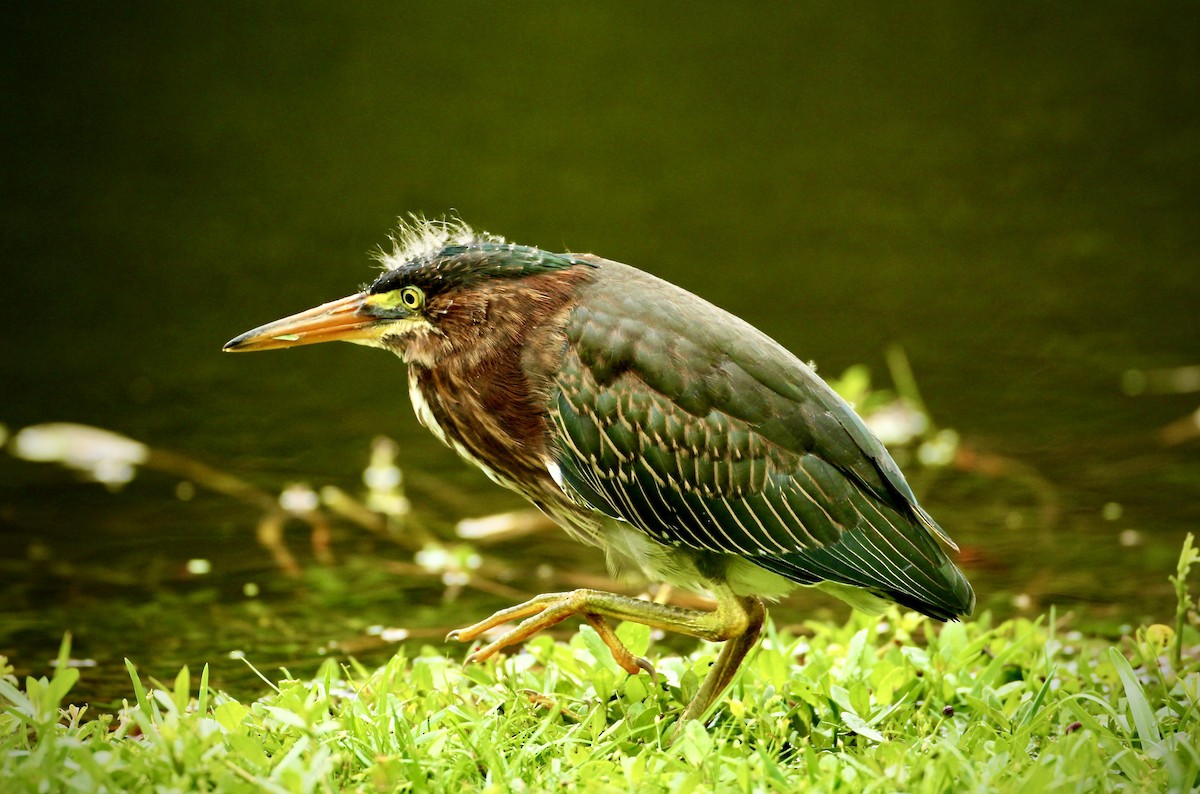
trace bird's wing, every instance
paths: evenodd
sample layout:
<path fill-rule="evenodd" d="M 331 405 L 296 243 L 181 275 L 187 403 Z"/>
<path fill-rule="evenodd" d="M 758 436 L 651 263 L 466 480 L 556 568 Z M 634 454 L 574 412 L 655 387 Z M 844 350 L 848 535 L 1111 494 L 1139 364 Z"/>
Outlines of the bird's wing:
<path fill-rule="evenodd" d="M 566 355 L 555 379 L 550 408 L 559 470 L 572 494 L 593 508 L 630 523 L 661 543 L 740 555 L 802 583 L 829 580 L 870 588 L 939 616 L 963 613 L 966 584 L 935 541 L 936 524 L 922 511 L 892 459 L 850 408 L 805 365 L 756 329 L 684 291 L 632 269 L 605 262 L 623 272 L 591 289 L 568 319 Z M 657 303 L 648 314 L 644 302 L 648 293 Z"/>

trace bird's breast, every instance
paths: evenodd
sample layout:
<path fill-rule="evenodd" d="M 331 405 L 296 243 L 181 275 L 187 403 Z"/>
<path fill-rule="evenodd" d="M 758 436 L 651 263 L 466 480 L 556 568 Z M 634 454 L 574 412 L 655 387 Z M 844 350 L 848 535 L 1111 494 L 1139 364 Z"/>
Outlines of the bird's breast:
<path fill-rule="evenodd" d="M 440 441 L 483 472 L 496 483 L 534 499 L 539 498 L 546 484 L 554 485 L 543 462 L 544 434 L 540 419 L 535 423 L 529 411 L 524 411 L 519 422 L 497 407 L 522 402 L 520 395 L 513 393 L 500 402 L 482 385 L 486 380 L 464 373 L 460 375 L 440 369 L 427 369 L 410 365 L 409 394 L 418 421 Z"/>
<path fill-rule="evenodd" d="M 447 431 L 439 419 L 429 400 L 427 400 L 419 378 L 413 372 L 416 368 L 411 366 L 410 373 L 409 395 L 418 421 L 440 441 L 453 450 L 461 457 L 481 470 L 493 481 L 507 488 L 520 491 L 515 482 L 494 468 L 463 442 L 457 434 Z"/>

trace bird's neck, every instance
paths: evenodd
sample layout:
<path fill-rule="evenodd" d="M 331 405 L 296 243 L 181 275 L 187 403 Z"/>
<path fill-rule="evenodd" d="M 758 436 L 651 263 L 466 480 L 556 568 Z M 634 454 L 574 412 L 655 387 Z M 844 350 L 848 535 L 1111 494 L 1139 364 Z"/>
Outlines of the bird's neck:
<path fill-rule="evenodd" d="M 438 325 L 442 332 L 437 339 L 430 337 L 426 350 L 410 357 L 410 395 L 419 420 L 441 440 L 502 484 L 525 493 L 536 482 L 530 497 L 537 498 L 537 488 L 556 489 L 548 473 L 548 403 L 551 384 L 560 362 L 567 316 L 573 306 L 578 277 L 566 277 L 562 272 L 517 280 L 483 294 L 464 295 Z"/>

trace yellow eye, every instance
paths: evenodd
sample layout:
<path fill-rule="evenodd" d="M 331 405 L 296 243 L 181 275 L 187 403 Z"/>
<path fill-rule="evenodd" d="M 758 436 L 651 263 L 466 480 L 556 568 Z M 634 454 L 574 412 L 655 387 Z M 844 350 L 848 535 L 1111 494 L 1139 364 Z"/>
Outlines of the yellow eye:
<path fill-rule="evenodd" d="M 401 301 L 406 308 L 410 310 L 416 310 L 421 308 L 424 304 L 425 300 L 425 296 L 422 290 L 413 286 L 406 286 L 400 290 L 400 297 Z"/>

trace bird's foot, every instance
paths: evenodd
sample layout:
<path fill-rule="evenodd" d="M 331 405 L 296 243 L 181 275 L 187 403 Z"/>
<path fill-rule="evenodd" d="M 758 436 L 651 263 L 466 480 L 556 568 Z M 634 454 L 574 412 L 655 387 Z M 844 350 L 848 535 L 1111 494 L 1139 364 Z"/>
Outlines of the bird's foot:
<path fill-rule="evenodd" d="M 522 604 L 496 612 L 490 617 L 471 626 L 453 631 L 447 637 L 448 641 L 470 642 L 489 630 L 513 621 L 520 621 L 515 627 L 505 632 L 495 640 L 469 654 L 466 659 L 467 663 L 484 661 L 504 648 L 524 642 L 538 632 L 553 626 L 574 615 L 582 615 L 593 628 L 611 651 L 614 661 L 631 676 L 646 671 L 657 681 L 657 674 L 650 661 L 632 654 L 617 636 L 607 618 L 598 610 L 611 600 L 647 603 L 624 596 L 587 590 L 577 590 L 565 593 L 553 593 L 540 595 Z"/>
<path fill-rule="evenodd" d="M 683 713 L 675 731 L 676 738 L 686 721 L 703 718 L 733 680 L 745 656 L 757 641 L 765 618 L 765 609 L 760 599 L 753 596 L 737 596 L 727 586 L 717 589 L 718 607 L 713 613 L 650 602 L 622 595 L 586 589 L 540 595 L 522 604 L 503 610 L 476 624 L 450 633 L 446 640 L 473 641 L 485 632 L 513 621 L 520 621 L 497 639 L 468 655 L 467 663 L 486 660 L 502 649 L 523 642 L 537 632 L 555 625 L 574 615 L 582 615 L 610 649 L 616 662 L 632 676 L 643 670 L 656 675 L 648 661 L 632 654 L 614 633 L 609 620 L 631 621 L 657 628 L 679 632 L 711 641 L 727 642 L 714 665 Z"/>

